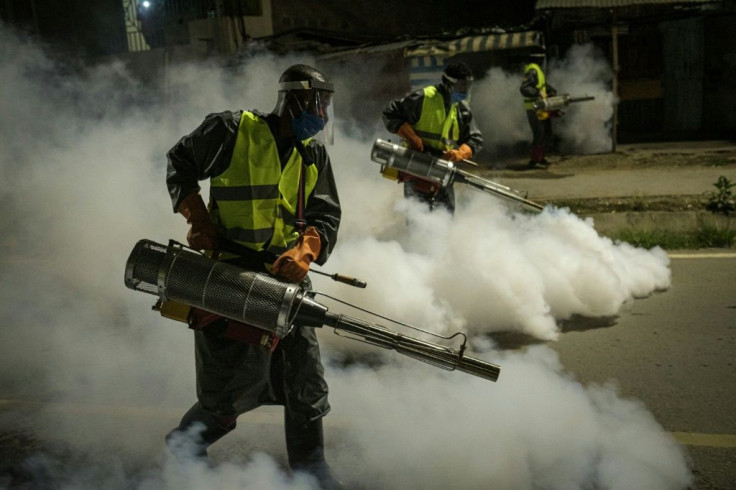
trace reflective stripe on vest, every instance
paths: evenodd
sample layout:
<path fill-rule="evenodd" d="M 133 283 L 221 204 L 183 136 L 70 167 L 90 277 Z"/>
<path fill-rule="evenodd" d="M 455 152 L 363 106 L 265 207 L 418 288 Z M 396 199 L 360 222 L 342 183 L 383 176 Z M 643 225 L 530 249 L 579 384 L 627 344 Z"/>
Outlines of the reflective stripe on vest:
<path fill-rule="evenodd" d="M 539 90 L 541 98 L 546 98 L 546 83 L 545 76 L 541 68 L 537 63 L 531 63 L 525 67 L 524 74 L 531 70 L 535 70 L 537 73 L 537 83 L 535 87 Z M 538 98 L 532 98 L 524 97 L 524 104 L 525 110 L 533 110 L 533 104 Z"/>
<path fill-rule="evenodd" d="M 422 139 L 425 146 L 444 151 L 457 148 L 457 142 L 459 138 L 459 131 L 457 103 L 451 104 L 449 114 L 446 114 L 443 96 L 435 86 L 428 86 L 423 89 L 424 93 L 421 115 L 419 120 L 413 127 L 417 135 Z"/>
<path fill-rule="evenodd" d="M 295 226 L 299 189 L 299 177 L 303 159 L 295 148 L 282 172 L 276 143 L 267 123 L 253 114 L 243 111 L 230 165 L 224 173 L 210 180 L 212 196 L 216 202 L 215 221 L 224 227 L 228 238 L 257 251 L 263 250 L 268 241 L 268 251 L 278 255 L 286 250 L 299 236 Z M 318 175 L 316 165 L 307 165 L 305 179 L 305 202 L 314 188 Z"/>

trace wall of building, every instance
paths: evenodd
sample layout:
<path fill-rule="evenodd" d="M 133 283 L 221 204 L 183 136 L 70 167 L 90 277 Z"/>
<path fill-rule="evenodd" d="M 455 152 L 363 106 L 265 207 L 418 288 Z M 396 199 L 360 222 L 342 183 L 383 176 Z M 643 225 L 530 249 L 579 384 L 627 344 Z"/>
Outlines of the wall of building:
<path fill-rule="evenodd" d="M 62 0 L 1 0 L 0 19 L 18 28 L 34 34 L 47 43 L 56 44 L 57 50 L 84 57 L 104 55 L 126 51 L 127 47 L 123 9 L 120 0 Z"/>
<path fill-rule="evenodd" d="M 512 3 L 486 0 L 465 0 L 461 2 L 414 0 L 389 0 L 353 1 L 336 0 L 272 0 L 274 33 L 301 28 L 319 29 L 347 33 L 390 37 L 426 35 L 435 36 L 443 32 L 454 32 L 460 29 L 500 26 L 517 26 L 530 21 L 534 14 L 534 0 L 516 0 Z"/>
<path fill-rule="evenodd" d="M 704 129 L 712 133 L 732 138 L 736 135 L 736 91 L 733 87 L 736 83 L 736 21 L 736 14 L 708 18 L 705 22 L 704 34 L 703 123 Z"/>
<path fill-rule="evenodd" d="M 736 93 L 732 88 L 736 73 L 736 14 L 723 11 L 692 12 L 688 15 L 678 11 L 632 11 L 627 18 L 618 17 L 618 142 L 627 142 L 641 140 L 728 137 L 736 132 Z M 572 12 L 564 11 L 549 19 L 549 25 L 555 27 L 547 33 L 548 48 L 563 54 L 573 42 L 594 42 L 613 64 L 613 40 L 611 36 L 612 15 L 597 18 L 596 22 L 583 27 L 569 21 L 576 18 Z"/>
<path fill-rule="evenodd" d="M 662 50 L 663 64 L 662 83 L 664 91 L 664 114 L 663 129 L 665 133 L 675 132 L 685 135 L 699 132 L 702 126 L 703 108 L 704 17 L 661 22 L 659 26 L 662 38 Z"/>

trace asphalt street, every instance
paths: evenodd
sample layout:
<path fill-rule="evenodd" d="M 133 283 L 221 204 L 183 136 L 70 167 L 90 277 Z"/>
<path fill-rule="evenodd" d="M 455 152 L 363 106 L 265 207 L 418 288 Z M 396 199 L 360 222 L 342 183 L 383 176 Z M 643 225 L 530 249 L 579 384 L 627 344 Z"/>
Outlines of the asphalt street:
<path fill-rule="evenodd" d="M 640 400 L 666 430 L 688 450 L 694 482 L 690 490 L 732 490 L 736 481 L 736 372 L 733 357 L 736 333 L 736 250 L 704 250 L 692 252 L 671 252 L 672 286 L 667 290 L 630 302 L 613 318 L 573 318 L 563 322 L 560 340 L 546 343 L 558 352 L 564 367 L 583 384 L 616 383 L 623 397 Z M 38 454 L 58 454 L 56 472 L 70 474 L 89 464 L 89 460 L 66 452 L 63 437 L 54 427 L 36 427 L 34 414 L 53 413 L 83 421 L 91 433 L 74 436 L 95 439 L 94 426 L 119 419 L 121 427 L 139 426 L 141 432 L 134 434 L 135 458 L 121 462 L 133 480 L 159 462 L 149 455 L 161 455 L 162 434 L 177 422 L 183 407 L 166 407 L 56 403 L 53 399 L 33 399 L 5 387 L 0 394 L 0 488 L 53 488 L 59 484 L 44 473 L 51 467 L 38 459 Z M 736 163 L 733 144 L 704 144 L 662 147 L 642 145 L 621 149 L 633 159 L 622 169 L 603 156 L 599 164 L 572 158 L 559 161 L 547 170 L 490 170 L 512 188 L 527 190 L 530 198 L 541 200 L 576 195 L 591 197 L 607 195 L 655 195 L 676 193 L 701 194 L 708 191 L 720 174 L 736 181 Z M 264 451 L 285 465 L 281 409 L 258 410 L 239 423 L 238 435 L 213 448 L 213 459 L 223 461 L 246 461 L 253 451 Z M 669 155 L 681 155 L 690 152 L 703 160 L 699 163 L 670 167 L 654 166 L 643 163 L 649 154 L 667 162 Z M 328 417 L 325 423 L 328 444 L 339 441 L 342 428 L 350 424 L 350 418 Z M 505 349 L 523 349 L 536 341 L 509 334 L 501 343 Z M 351 468 L 336 467 L 336 472 L 350 476 Z"/>
<path fill-rule="evenodd" d="M 693 482 L 689 490 L 731 490 L 736 477 L 736 387 L 733 353 L 736 342 L 736 252 L 727 249 L 671 253 L 672 287 L 648 297 L 632 300 L 614 318 L 572 318 L 561 323 L 562 334 L 558 341 L 545 343 L 558 352 L 565 369 L 583 385 L 614 383 L 623 398 L 641 401 L 664 429 L 683 445 L 689 455 Z M 82 421 L 93 432 L 79 436 L 95 439 L 94 427 L 113 423 L 121 427 L 137 426 L 134 455 L 116 462 L 125 466 L 128 479 L 142 478 L 162 454 L 162 435 L 178 420 L 182 407 L 158 407 L 141 405 L 77 404 L 34 401 L 5 391 L 0 402 L 0 488 L 5 483 L 8 488 L 53 488 L 58 482 L 48 476 L 49 471 L 55 471 L 54 478 L 100 467 L 111 455 L 83 456 L 69 453 L 63 441 L 65 435 L 54 428 L 35 426 L 36 414 L 42 414 Z M 218 443 L 210 453 L 214 461 L 222 463 L 245 464 L 254 452 L 266 452 L 282 465 L 286 465 L 283 442 L 281 407 L 262 407 L 239 422 L 237 434 Z M 328 454 L 337 450 L 341 431 L 351 424 L 350 418 L 330 416 L 325 422 Z M 518 334 L 498 337 L 503 349 L 522 349 L 541 342 Z M 349 478 L 352 468 L 337 466 L 334 471 Z"/>
<path fill-rule="evenodd" d="M 736 345 L 736 252 L 717 250 L 671 254 L 672 285 L 670 289 L 647 298 L 634 300 L 616 317 L 604 322 L 573 319 L 563 326 L 563 333 L 558 341 L 550 344 L 560 355 L 563 364 L 584 384 L 614 381 L 619 387 L 623 396 L 641 400 L 663 426 L 685 445 L 692 459 L 697 490 L 733 489 L 736 481 L 736 385 L 736 362 L 733 355 Z"/>

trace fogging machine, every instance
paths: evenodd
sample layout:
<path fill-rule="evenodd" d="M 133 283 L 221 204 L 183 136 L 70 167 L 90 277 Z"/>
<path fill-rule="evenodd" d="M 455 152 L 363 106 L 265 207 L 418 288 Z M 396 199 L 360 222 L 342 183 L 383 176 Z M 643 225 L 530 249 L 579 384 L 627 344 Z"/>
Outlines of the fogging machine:
<path fill-rule="evenodd" d="M 467 337 L 459 332 L 449 337 L 440 337 L 448 340 L 460 335 L 464 339 L 458 349 L 437 344 L 403 334 L 377 324 L 344 314 L 330 312 L 328 308 L 315 300 L 317 292 L 304 290 L 297 284 L 286 282 L 266 274 L 246 270 L 227 262 L 217 261 L 172 240 L 167 246 L 143 238 L 135 245 L 126 263 L 125 283 L 128 288 L 157 296 L 163 301 L 178 302 L 256 327 L 280 338 L 289 334 L 293 328 L 304 326 L 333 328 L 336 334 L 397 352 L 446 370 L 457 370 L 496 382 L 500 372 L 500 366 L 465 355 Z M 382 317 L 389 321 L 438 337 L 439 335 Z M 349 304 L 323 294 L 321 295 L 344 304 Z"/>
<path fill-rule="evenodd" d="M 572 103 L 577 103 L 587 101 L 594 100 L 594 96 L 573 97 L 569 94 L 563 94 L 561 95 L 538 99 L 534 102 L 533 107 L 535 110 L 540 111 L 549 112 L 561 110 L 567 107 Z"/>
<path fill-rule="evenodd" d="M 371 159 L 381 165 L 381 172 L 385 177 L 398 180 L 407 175 L 432 183 L 444 188 L 454 182 L 465 184 L 497 197 L 520 204 L 526 208 L 538 212 L 542 210 L 543 206 L 527 199 L 517 191 L 492 181 L 484 179 L 464 170 L 457 168 L 453 162 L 437 157 L 429 153 L 419 152 L 379 138 L 374 143 L 371 154 Z"/>

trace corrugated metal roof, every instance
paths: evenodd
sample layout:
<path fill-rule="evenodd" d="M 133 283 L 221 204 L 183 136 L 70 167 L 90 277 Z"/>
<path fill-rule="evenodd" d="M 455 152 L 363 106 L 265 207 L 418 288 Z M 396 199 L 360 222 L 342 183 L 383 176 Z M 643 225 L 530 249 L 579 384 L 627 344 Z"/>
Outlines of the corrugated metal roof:
<path fill-rule="evenodd" d="M 471 36 L 447 41 L 427 41 L 422 44 L 412 48 L 407 48 L 405 53 L 411 88 L 416 89 L 439 81 L 447 60 L 458 54 L 465 53 L 474 53 L 501 50 L 528 48 L 535 48 L 540 51 L 544 49 L 544 38 L 542 33 L 538 31 L 526 31 L 522 32 Z"/>
<path fill-rule="evenodd" d="M 403 50 L 405 47 L 416 45 L 418 41 L 414 40 L 410 40 L 408 41 L 402 41 L 398 42 L 374 45 L 369 45 L 361 46 L 356 48 L 339 50 L 333 51 L 319 56 L 319 59 L 329 59 L 360 54 L 372 54 Z"/>
<path fill-rule="evenodd" d="M 544 37 L 540 31 L 526 31 L 522 32 L 468 36 L 450 40 L 437 40 L 415 39 L 391 43 L 372 45 L 367 45 L 354 48 L 334 51 L 321 55 L 320 59 L 336 58 L 344 56 L 359 54 L 369 54 L 403 50 L 406 57 L 419 57 L 430 56 L 451 57 L 460 53 L 481 52 L 485 51 L 526 48 L 544 48 Z"/>
<path fill-rule="evenodd" d="M 695 4 L 720 3 L 720 0 L 538 0 L 535 6 L 535 10 L 574 8 L 619 8 L 646 5 L 678 5 Z"/>

